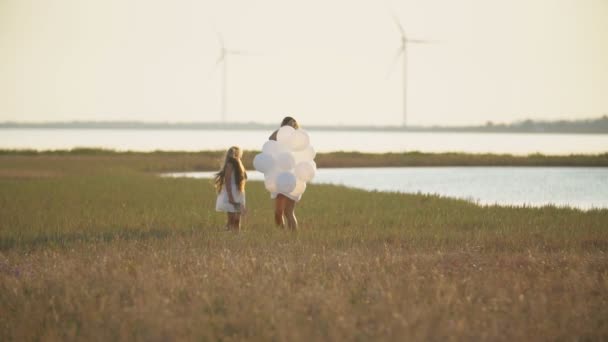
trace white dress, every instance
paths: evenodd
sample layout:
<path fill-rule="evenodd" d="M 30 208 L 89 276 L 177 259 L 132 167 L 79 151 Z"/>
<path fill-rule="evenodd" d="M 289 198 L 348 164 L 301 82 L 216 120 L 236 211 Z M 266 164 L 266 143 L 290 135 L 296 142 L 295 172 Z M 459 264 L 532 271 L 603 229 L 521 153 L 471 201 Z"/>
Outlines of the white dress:
<path fill-rule="evenodd" d="M 302 196 L 302 194 L 295 196 L 291 194 L 281 193 L 273 192 L 270 197 L 272 198 L 270 199 L 277 199 L 275 198 L 279 195 L 277 194 L 281 194 L 292 200 L 296 202 L 299 202 Z"/>
<path fill-rule="evenodd" d="M 225 212 L 240 212 L 240 209 L 235 208 L 233 204 L 229 203 L 229 198 L 226 187 L 225 183 L 217 197 L 216 204 L 216 211 Z M 246 203 L 246 197 L 244 192 L 239 191 L 235 181 L 235 175 L 233 174 L 230 180 L 231 184 L 232 193 L 234 202 L 240 203 L 244 207 Z"/>

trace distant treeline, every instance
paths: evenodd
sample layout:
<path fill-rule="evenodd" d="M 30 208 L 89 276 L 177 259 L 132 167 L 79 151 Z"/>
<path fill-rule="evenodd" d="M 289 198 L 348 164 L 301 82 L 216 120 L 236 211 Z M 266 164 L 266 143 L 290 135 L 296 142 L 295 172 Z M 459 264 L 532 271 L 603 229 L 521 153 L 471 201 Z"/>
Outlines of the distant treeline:
<path fill-rule="evenodd" d="M 431 130 L 444 131 L 457 131 L 480 132 L 504 132 L 541 133 L 588 133 L 592 134 L 603 133 L 608 133 L 608 116 L 605 115 L 595 119 L 571 120 L 545 121 L 526 120 L 509 124 L 500 123 L 500 124 L 489 121 L 483 126 L 444 127 L 436 126 L 430 127 Z"/>
<path fill-rule="evenodd" d="M 608 116 L 593 119 L 548 121 L 526 120 L 507 124 L 488 121 L 485 125 L 471 126 L 370 126 L 342 125 L 305 125 L 308 130 L 355 131 L 400 131 L 423 132 L 481 132 L 504 133 L 565 133 L 598 134 L 608 133 Z M 143 129 L 210 130 L 220 129 L 235 130 L 271 130 L 276 128 L 276 124 L 268 124 L 251 122 L 243 123 L 220 123 L 190 122 L 182 123 L 123 121 L 108 121 L 104 122 L 92 121 L 72 121 L 70 122 L 42 122 L 38 123 L 4 122 L 0 123 L 0 128 L 31 128 L 54 129 Z"/>

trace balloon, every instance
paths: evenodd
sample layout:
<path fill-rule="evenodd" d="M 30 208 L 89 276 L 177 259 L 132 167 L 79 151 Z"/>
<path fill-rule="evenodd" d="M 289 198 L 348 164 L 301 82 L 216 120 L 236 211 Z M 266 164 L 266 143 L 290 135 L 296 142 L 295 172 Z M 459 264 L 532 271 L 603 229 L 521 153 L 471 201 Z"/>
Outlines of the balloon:
<path fill-rule="evenodd" d="M 277 142 L 289 145 L 289 141 L 295 131 L 294 127 L 288 126 L 283 126 L 278 130 L 277 137 Z"/>
<path fill-rule="evenodd" d="M 275 165 L 275 161 L 274 157 L 270 154 L 266 153 L 263 153 L 256 155 L 253 161 L 254 168 L 258 171 L 264 173 L 273 169 Z"/>
<path fill-rule="evenodd" d="M 295 174 L 298 179 L 304 182 L 307 182 L 313 179 L 316 173 L 316 165 L 314 162 L 311 161 L 307 162 L 299 162 L 295 168 Z"/>
<path fill-rule="evenodd" d="M 290 196 L 293 198 L 299 198 L 305 191 L 307 186 L 306 182 L 312 180 L 316 173 L 316 164 L 314 160 L 316 153 L 314 149 L 310 144 L 310 139 L 308 133 L 301 129 L 295 129 L 290 126 L 282 126 L 277 132 L 277 141 L 270 140 L 265 142 L 262 148 L 262 153 L 255 156 L 253 163 L 256 170 L 264 173 L 264 185 L 267 190 L 272 193 L 282 193 Z"/>
<path fill-rule="evenodd" d="M 298 179 L 296 182 L 296 185 L 294 189 L 290 194 L 290 195 L 294 196 L 298 196 L 302 195 L 305 191 L 307 186 L 305 182 Z"/>
<path fill-rule="evenodd" d="M 282 152 L 284 152 L 288 150 L 286 147 L 273 140 L 269 140 L 264 143 L 264 144 L 262 148 L 262 152 L 268 154 L 272 155 L 276 155 Z"/>
<path fill-rule="evenodd" d="M 310 140 L 309 136 L 307 132 L 301 129 L 297 129 L 292 135 L 290 140 L 289 138 L 289 142 L 290 148 L 294 151 L 300 151 L 304 149 L 309 145 L 310 141 Z"/>
<path fill-rule="evenodd" d="M 295 188 L 297 183 L 295 175 L 290 172 L 283 172 L 278 174 L 276 178 L 276 185 L 278 192 L 288 194 L 292 192 Z"/>
<path fill-rule="evenodd" d="M 266 174 L 265 175 L 265 179 L 264 181 L 265 187 L 269 192 L 274 193 L 278 192 L 276 180 L 277 178 L 277 173 L 271 172 Z"/>
<path fill-rule="evenodd" d="M 309 145 L 304 149 L 301 151 L 294 152 L 294 156 L 296 163 L 296 165 L 302 162 L 309 161 L 313 161 L 316 155 L 316 153 L 312 146 Z"/>
<path fill-rule="evenodd" d="M 284 152 L 279 154 L 278 154 L 276 158 L 278 169 L 282 171 L 288 171 L 294 168 L 295 164 L 295 159 L 292 153 L 288 152 Z"/>

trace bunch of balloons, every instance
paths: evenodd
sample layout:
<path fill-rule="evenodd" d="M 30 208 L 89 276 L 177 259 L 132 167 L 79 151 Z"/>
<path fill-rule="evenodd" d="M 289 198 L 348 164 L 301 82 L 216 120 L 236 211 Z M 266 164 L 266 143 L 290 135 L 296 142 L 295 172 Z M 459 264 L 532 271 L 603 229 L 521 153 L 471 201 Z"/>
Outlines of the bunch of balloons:
<path fill-rule="evenodd" d="M 272 193 L 281 193 L 289 197 L 298 199 L 304 192 L 306 188 L 306 183 L 314 178 L 316 171 L 316 164 L 314 160 L 316 153 L 312 146 L 310 146 L 310 140 L 308 135 L 303 129 L 295 129 L 290 126 L 283 126 L 278 130 L 277 137 L 277 141 L 269 140 L 263 145 L 262 153 L 256 155 L 253 162 L 254 168 L 258 171 L 263 173 L 265 178 L 265 186 L 268 191 Z"/>

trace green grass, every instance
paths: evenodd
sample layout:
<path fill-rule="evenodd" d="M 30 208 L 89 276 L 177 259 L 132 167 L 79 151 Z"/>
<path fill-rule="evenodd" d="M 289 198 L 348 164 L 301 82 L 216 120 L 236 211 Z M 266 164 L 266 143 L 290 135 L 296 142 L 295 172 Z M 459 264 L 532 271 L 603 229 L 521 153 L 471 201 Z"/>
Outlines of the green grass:
<path fill-rule="evenodd" d="M 277 230 L 272 224 L 272 203 L 260 182 L 247 183 L 249 212 L 243 233 L 222 232 L 225 216 L 214 211 L 215 195 L 209 180 L 160 178 L 156 171 L 206 169 L 221 159 L 221 153 L 81 153 L 6 153 L 0 156 L 0 340 L 307 340 L 600 340 L 608 338 L 608 210 L 584 211 L 551 207 L 535 208 L 481 207 L 468 202 L 431 196 L 370 192 L 333 186 L 310 185 L 296 211 L 302 227 L 297 233 Z"/>
<path fill-rule="evenodd" d="M 384 167 L 407 166 L 575 166 L 608 167 L 608 153 L 593 155 L 565 155 L 559 156 L 536 154 L 521 156 L 505 154 L 428 153 L 427 153 L 412 152 L 374 154 L 370 153 L 346 152 L 318 153 L 315 160 L 319 167 Z M 110 150 L 87 148 L 77 148 L 70 150 L 40 151 L 32 150 L 0 150 L 0 156 L 17 158 L 26 156 L 46 158 L 51 157 L 62 157 L 66 160 L 80 159 L 97 160 L 104 160 L 111 157 L 114 163 L 126 164 L 139 170 L 168 171 L 200 171 L 217 170 L 225 152 L 219 151 L 185 152 L 169 152 L 165 151 L 145 152 L 118 152 Z M 252 160 L 259 151 L 245 151 L 243 161 L 247 169 L 253 169 Z"/>

